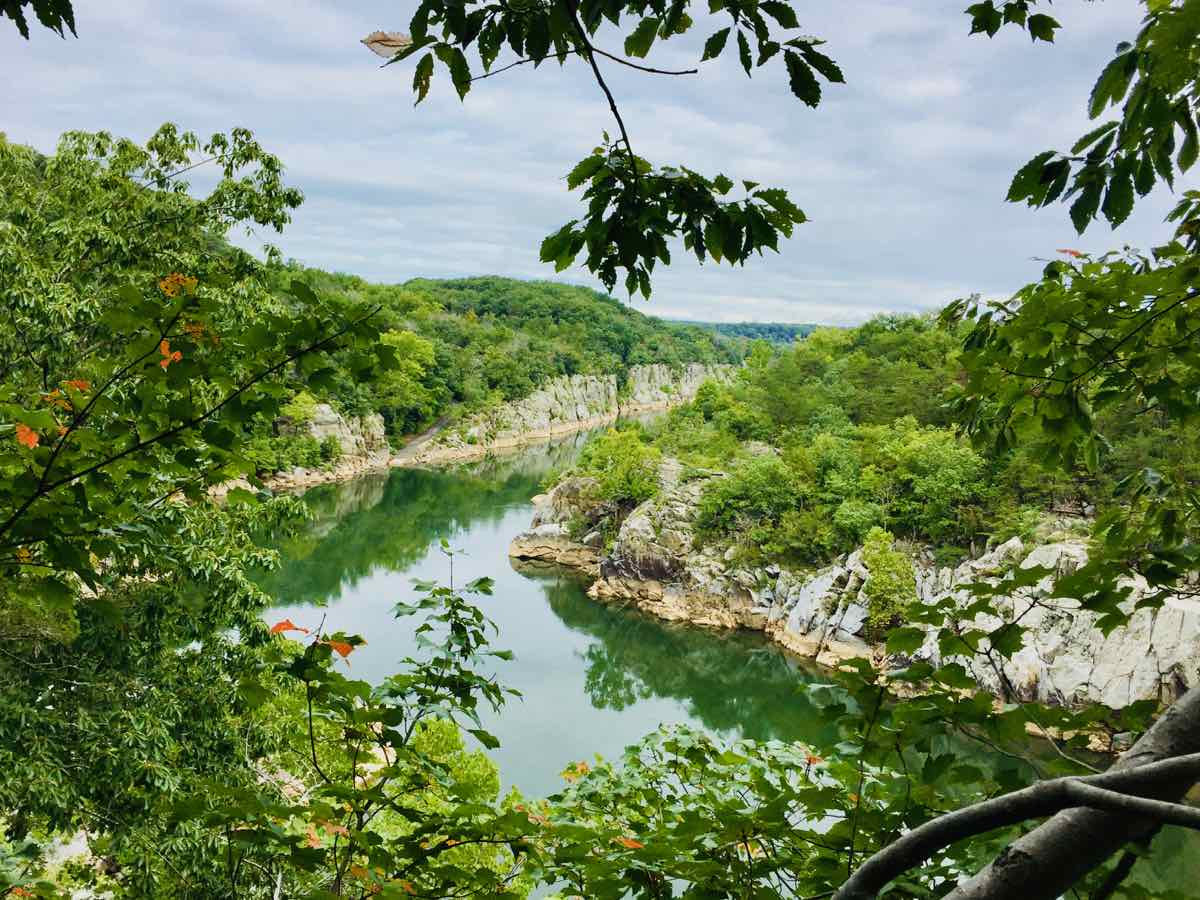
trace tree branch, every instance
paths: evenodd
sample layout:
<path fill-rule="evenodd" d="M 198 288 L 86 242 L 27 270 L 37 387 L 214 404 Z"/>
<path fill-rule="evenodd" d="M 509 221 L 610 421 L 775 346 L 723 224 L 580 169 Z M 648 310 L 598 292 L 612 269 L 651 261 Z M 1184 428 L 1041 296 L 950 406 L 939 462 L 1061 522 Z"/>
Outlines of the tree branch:
<path fill-rule="evenodd" d="M 943 815 L 912 830 L 868 859 L 842 886 L 834 900 L 870 900 L 894 878 L 920 865 L 953 843 L 987 832 L 1079 807 L 1120 812 L 1127 817 L 1139 817 L 1200 829 L 1200 809 L 1140 796 L 1140 792 L 1150 793 L 1182 781 L 1191 783 L 1200 778 L 1200 752 L 1162 761 L 1094 776 L 1064 778 L 1047 781 Z"/>

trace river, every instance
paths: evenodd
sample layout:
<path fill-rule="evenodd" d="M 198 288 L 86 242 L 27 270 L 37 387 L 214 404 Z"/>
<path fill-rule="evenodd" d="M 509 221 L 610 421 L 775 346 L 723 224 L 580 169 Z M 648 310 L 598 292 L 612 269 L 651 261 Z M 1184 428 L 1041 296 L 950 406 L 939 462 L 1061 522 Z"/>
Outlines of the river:
<path fill-rule="evenodd" d="M 500 629 L 495 646 L 513 651 L 514 659 L 497 670 L 503 682 L 523 694 L 485 724 L 502 743 L 492 753 L 506 786 L 513 783 L 527 796 L 544 796 L 562 788 L 561 771 L 570 763 L 601 755 L 611 758 L 661 724 L 688 723 L 725 738 L 777 739 L 829 744 L 832 728 L 797 688 L 823 676 L 755 634 L 711 631 L 662 621 L 590 600 L 580 579 L 558 569 L 514 567 L 506 552 L 511 538 L 529 525 L 534 497 L 548 474 L 572 462 L 586 435 L 579 435 L 512 455 L 449 469 L 398 469 L 312 489 L 303 496 L 314 518 L 297 536 L 280 543 L 284 563 L 263 584 L 281 604 L 267 614 L 271 622 L 287 616 L 303 626 L 360 634 L 369 642 L 351 655 L 351 674 L 375 682 L 393 673 L 402 657 L 417 655 L 411 618 L 394 618 L 394 604 L 415 598 L 414 579 L 448 582 L 451 570 L 440 541 L 454 549 L 454 582 L 459 585 L 483 575 L 495 579 L 494 593 L 479 604 Z M 1190 897 L 1200 875 L 1200 855 L 1195 838 L 1169 828 L 1160 839 L 1170 845 L 1155 854 L 1156 867 L 1139 866 L 1135 880 L 1157 897 L 1171 885 Z"/>
<path fill-rule="evenodd" d="M 351 656 L 352 674 L 374 682 L 394 672 L 400 659 L 415 652 L 412 618 L 393 618 L 394 604 L 415 598 L 413 579 L 448 581 L 451 567 L 439 544 L 444 538 L 455 551 L 454 580 L 458 586 L 483 575 L 495 579 L 494 593 L 478 602 L 500 629 L 495 646 L 513 651 L 514 659 L 496 669 L 503 683 L 522 692 L 487 726 L 502 743 L 492 754 L 506 783 L 516 784 L 527 796 L 541 796 L 563 787 L 559 774 L 569 763 L 601 755 L 612 757 L 663 723 L 688 723 L 727 738 L 814 740 L 829 728 L 796 688 L 818 674 L 755 634 L 709 631 L 670 623 L 590 600 L 580 579 L 562 570 L 512 565 L 506 553 L 510 539 L 529 525 L 531 502 L 546 474 L 572 460 L 581 438 L 525 450 L 521 454 L 450 469 L 400 469 L 312 489 L 304 495 L 315 517 L 307 529 L 281 546 L 285 564 L 265 584 L 283 604 L 268 614 L 272 621 L 285 617 L 312 628 L 325 616 L 325 630 L 361 634 L 368 642 Z"/>

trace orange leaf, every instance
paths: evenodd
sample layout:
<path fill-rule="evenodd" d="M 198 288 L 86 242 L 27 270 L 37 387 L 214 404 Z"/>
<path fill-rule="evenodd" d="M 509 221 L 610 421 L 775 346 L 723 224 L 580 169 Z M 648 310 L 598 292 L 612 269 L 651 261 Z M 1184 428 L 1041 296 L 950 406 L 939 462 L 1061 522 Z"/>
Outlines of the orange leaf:
<path fill-rule="evenodd" d="M 310 630 L 296 625 L 288 618 L 280 621 L 271 627 L 270 634 L 278 634 L 290 631 L 295 631 L 308 634 Z"/>
<path fill-rule="evenodd" d="M 1074 258 L 1081 258 L 1086 255 L 1082 252 L 1074 249 L 1060 248 L 1056 252 L 1063 254 L 1068 255 Z"/>
<path fill-rule="evenodd" d="M 346 826 L 333 822 L 323 821 L 318 824 L 328 833 L 349 837 L 349 831 Z"/>
<path fill-rule="evenodd" d="M 182 353 L 178 351 L 171 352 L 169 341 L 165 340 L 160 341 L 159 350 L 163 357 L 158 363 L 165 371 L 172 362 L 179 362 L 182 358 Z"/>
<path fill-rule="evenodd" d="M 306 845 L 311 848 L 317 848 L 321 847 L 321 841 L 315 830 L 314 826 L 310 824 L 307 830 Z"/>
<path fill-rule="evenodd" d="M 344 658 L 348 657 L 354 649 L 354 646 L 346 642 L 330 640 L 326 642 L 330 647 Z"/>
<path fill-rule="evenodd" d="M 38 433 L 23 423 L 19 423 L 15 426 L 16 434 L 16 438 L 19 443 L 30 449 L 37 447 L 40 439 Z"/>
<path fill-rule="evenodd" d="M 365 880 L 370 877 L 370 873 L 367 869 L 360 865 L 351 865 L 349 868 L 350 873 L 355 877 L 361 880 Z"/>
<path fill-rule="evenodd" d="M 71 387 L 80 392 L 85 392 L 89 390 L 91 386 L 89 381 L 78 379 L 73 379 L 64 382 L 67 386 Z"/>
<path fill-rule="evenodd" d="M 805 758 L 806 764 L 810 766 L 819 764 L 823 762 L 823 758 L 811 753 L 808 753 Z"/>
<path fill-rule="evenodd" d="M 629 849 L 643 849 L 645 845 L 632 838 L 622 836 L 615 838 L 615 842 Z"/>

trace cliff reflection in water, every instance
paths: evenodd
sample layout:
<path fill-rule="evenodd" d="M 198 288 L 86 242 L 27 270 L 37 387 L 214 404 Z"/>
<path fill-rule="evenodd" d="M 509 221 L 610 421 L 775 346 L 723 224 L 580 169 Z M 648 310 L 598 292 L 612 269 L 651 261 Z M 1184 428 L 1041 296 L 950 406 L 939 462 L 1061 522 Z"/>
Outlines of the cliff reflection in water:
<path fill-rule="evenodd" d="M 586 584 L 574 576 L 543 565 L 513 562 L 514 568 L 541 584 L 550 609 L 567 628 L 594 639 L 581 654 L 585 690 L 593 708 L 622 711 L 638 702 L 656 697 L 677 700 L 710 731 L 759 740 L 799 740 L 819 744 L 833 739 L 834 729 L 797 689 L 801 684 L 818 678 L 820 674 L 752 633 L 713 631 L 683 624 L 667 623 L 637 611 L 598 603 L 585 595 Z"/>

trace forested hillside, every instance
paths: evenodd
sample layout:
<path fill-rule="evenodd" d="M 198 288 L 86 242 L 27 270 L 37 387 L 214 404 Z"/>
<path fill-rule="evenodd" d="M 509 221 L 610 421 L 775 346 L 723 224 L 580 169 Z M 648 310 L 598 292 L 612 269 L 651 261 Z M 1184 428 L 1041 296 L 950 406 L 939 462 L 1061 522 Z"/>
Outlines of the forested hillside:
<path fill-rule="evenodd" d="M 342 308 L 378 308 L 372 321 L 403 360 L 400 370 L 375 384 L 365 384 L 337 376 L 321 396 L 349 413 L 381 412 L 394 436 L 414 432 L 447 413 L 476 409 L 489 403 L 522 398 L 551 377 L 578 374 L 617 374 L 620 379 L 630 366 L 642 364 L 727 363 L 741 361 L 749 341 L 727 339 L 697 327 L 663 322 L 596 290 L 557 283 L 492 277 L 451 280 L 416 279 L 397 285 L 372 284 L 351 275 L 333 274 L 294 265 L 275 274 L 280 284 L 299 277 L 329 303 Z"/>
<path fill-rule="evenodd" d="M 791 348 L 770 357 L 754 357 L 732 385 L 705 384 L 694 402 L 673 410 L 662 427 L 649 432 L 638 429 L 608 446 L 621 463 L 605 456 L 599 469 L 584 462 L 583 471 L 641 472 L 653 454 L 672 455 L 699 469 L 723 469 L 729 476 L 710 483 L 701 500 L 699 526 L 704 539 L 735 543 L 744 555 L 803 566 L 819 564 L 859 546 L 875 527 L 912 542 L 932 545 L 947 562 L 1014 535 L 1032 538 L 1042 522 L 1056 515 L 1093 516 L 1118 507 L 1120 485 L 1147 469 L 1176 484 L 1200 487 L 1200 462 L 1193 450 L 1200 435 L 1197 424 L 1176 422 L 1161 411 L 1119 405 L 1096 420 L 1109 442 L 1095 469 L 1080 465 L 1067 472 L 1045 462 L 1052 435 L 1005 451 L 973 446 L 955 428 L 964 395 L 963 327 L 929 317 L 885 316 L 853 329 L 819 329 Z M 618 503 L 646 500 L 648 480 L 631 477 L 611 483 L 607 496 Z"/>
<path fill-rule="evenodd" d="M 819 326 L 812 324 L 801 324 L 762 322 L 701 322 L 689 320 L 674 320 L 683 324 L 715 332 L 724 336 L 757 340 L 765 340 L 774 344 L 786 345 L 813 332 Z"/>

